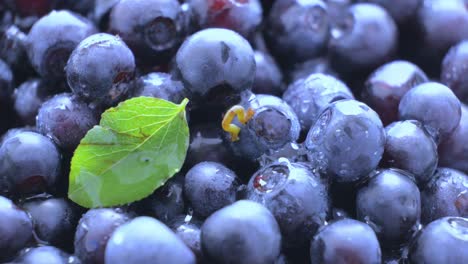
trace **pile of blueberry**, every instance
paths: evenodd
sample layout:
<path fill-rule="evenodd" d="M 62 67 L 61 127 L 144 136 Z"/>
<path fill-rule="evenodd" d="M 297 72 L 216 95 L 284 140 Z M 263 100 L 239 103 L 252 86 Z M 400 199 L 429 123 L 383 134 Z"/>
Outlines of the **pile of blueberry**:
<path fill-rule="evenodd" d="M 468 2 L 463 0 L 63 0 L 1 0 L 0 5 L 0 194 L 0 263 L 89 264 L 190 264 L 194 263 L 213 264 L 364 264 L 369 263 L 468 264 L 468 101 Z M 190 132 L 190 144 L 183 169 L 146 199 L 112 208 L 84 209 L 67 198 L 68 178 L 72 154 L 89 129 L 98 124 L 102 113 L 122 101 L 139 96 L 158 97 L 178 104 L 185 98 L 191 99 L 187 109 Z"/>

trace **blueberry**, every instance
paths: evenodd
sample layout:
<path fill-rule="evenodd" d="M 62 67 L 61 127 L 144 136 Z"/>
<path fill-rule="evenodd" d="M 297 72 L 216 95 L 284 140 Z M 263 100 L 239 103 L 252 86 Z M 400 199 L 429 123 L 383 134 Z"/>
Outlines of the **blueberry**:
<path fill-rule="evenodd" d="M 254 54 L 256 65 L 256 72 L 254 81 L 252 91 L 257 94 L 269 94 L 279 96 L 283 93 L 282 81 L 283 77 L 281 71 L 279 67 L 276 63 L 273 57 L 267 53 L 262 51 L 256 50 Z"/>
<path fill-rule="evenodd" d="M 134 55 L 124 42 L 118 37 L 103 33 L 92 35 L 81 42 L 71 54 L 66 67 L 66 74 L 68 83 L 72 91 L 84 99 L 105 105 L 112 105 L 117 103 L 130 93 L 133 87 L 132 81 L 135 73 L 135 62 Z"/>
<path fill-rule="evenodd" d="M 145 96 L 159 98 L 173 102 L 179 104 L 185 98 L 189 96 L 183 84 L 179 81 L 174 79 L 170 74 L 159 72 L 153 72 L 138 78 L 137 83 L 134 94 L 131 96 L 137 97 L 141 96 Z"/>
<path fill-rule="evenodd" d="M 59 177 L 61 156 L 56 146 L 50 139 L 35 132 L 24 131 L 16 134 L 4 141 L 0 148 L 0 191 L 14 194 L 22 194 L 39 193 L 48 190 L 53 190 Z"/>
<path fill-rule="evenodd" d="M 10 98 L 13 87 L 13 73 L 10 68 L 8 64 L 7 65 L 4 61 L 0 59 L 0 102 L 2 105 L 11 103 L 10 102 Z"/>
<path fill-rule="evenodd" d="M 184 213 L 186 204 L 184 197 L 184 178 L 182 174 L 178 174 L 167 181 L 163 186 L 159 188 L 151 195 L 141 201 L 139 201 L 133 205 L 135 209 L 138 213 L 156 218 L 167 225 L 176 219 L 176 217 Z"/>
<path fill-rule="evenodd" d="M 437 146 L 433 139 L 420 122 L 413 120 L 403 121 L 395 122 L 386 127 L 386 138 L 385 151 L 383 156 L 382 163 L 387 167 L 392 167 L 404 170 L 414 175 L 418 183 L 424 183 L 430 180 L 437 166 L 438 162 Z"/>
<path fill-rule="evenodd" d="M 437 143 L 450 135 L 457 127 L 461 118 L 461 105 L 459 100 L 447 86 L 434 82 L 427 82 L 419 85 L 408 91 L 401 100 L 398 108 L 400 120 L 417 120 L 421 122 L 436 139 Z"/>
<path fill-rule="evenodd" d="M 92 209 L 82 216 L 76 229 L 74 241 L 75 255 L 85 263 L 96 264 L 104 263 L 104 255 L 106 246 L 111 235 L 115 229 L 129 220 L 129 217 L 119 209 L 109 209 L 106 208 L 102 209 Z"/>
<path fill-rule="evenodd" d="M 421 194 L 422 213 L 421 217 L 422 223 L 428 223 L 437 219 L 448 216 L 453 216 L 468 217 L 468 175 L 456 170 L 448 168 L 438 168 L 432 180 L 422 189 Z"/>
<path fill-rule="evenodd" d="M 46 97 L 43 93 L 43 82 L 39 79 L 32 79 L 23 83 L 14 91 L 13 96 L 14 109 L 25 125 L 36 125 L 36 117 L 40 108 L 42 104 L 46 99 Z"/>
<path fill-rule="evenodd" d="M 419 65 L 424 66 L 425 71 L 432 75 L 439 75 L 441 62 L 449 48 L 468 37 L 468 9 L 464 0 L 453 0 L 449 1 L 431 0 L 424 0 L 420 6 L 416 15 L 418 34 L 413 35 L 411 45 L 413 46 L 415 58 Z"/>
<path fill-rule="evenodd" d="M 326 49 L 327 42 L 329 38 L 329 22 L 327 6 L 323 1 L 319 0 L 306 1 L 292 0 L 279 0 L 274 3 L 267 20 L 265 35 L 267 42 L 273 53 L 283 64 L 303 62 L 321 55 Z"/>
<path fill-rule="evenodd" d="M 300 79 L 306 78 L 311 75 L 317 73 L 321 73 L 325 75 L 330 75 L 336 77 L 337 73 L 333 70 L 328 59 L 325 57 L 318 57 L 301 63 L 295 64 L 292 70 L 288 75 L 292 83 Z"/>
<path fill-rule="evenodd" d="M 416 65 L 410 62 L 398 60 L 385 64 L 375 70 L 367 80 L 363 92 L 363 100 L 378 113 L 384 124 L 387 125 L 398 120 L 398 106 L 402 97 L 412 88 L 420 84 L 428 81 L 428 79 L 424 72 Z"/>
<path fill-rule="evenodd" d="M 373 230 L 367 225 L 353 219 L 342 219 L 321 228 L 312 240 L 310 250 L 312 264 L 358 263 L 365 264 L 370 264 L 381 263 L 381 257 L 382 255 L 379 242 Z"/>
<path fill-rule="evenodd" d="M 404 24 L 412 19 L 416 14 L 419 8 L 424 1 L 422 0 L 398 0 L 394 1 L 376 0 L 365 0 L 365 2 L 369 2 L 380 5 L 387 10 L 387 11 L 393 18 L 398 24 Z"/>
<path fill-rule="evenodd" d="M 384 247 L 393 247 L 398 246 L 409 238 L 419 223 L 421 211 L 421 203 L 420 192 L 413 179 L 412 176 L 403 171 L 394 169 L 385 169 L 378 172 L 369 179 L 366 184 L 359 189 L 356 200 L 357 206 L 357 218 L 362 221 L 370 225 L 376 233 Z"/>
<path fill-rule="evenodd" d="M 17 253 L 21 249 L 27 245 L 32 240 L 33 234 L 33 228 L 31 219 L 28 217 L 27 213 L 20 209 L 10 200 L 0 195 L 0 232 L 1 236 L 0 243 L 0 261 L 7 261 Z"/>
<path fill-rule="evenodd" d="M 162 63 L 166 62 L 171 58 L 182 41 L 184 29 L 181 18 L 182 11 L 178 0 L 142 0 L 138 1 L 128 0 L 120 0 L 112 9 L 109 19 L 109 30 L 112 34 L 119 35 L 134 53 L 138 64 L 142 63 L 154 65 L 156 63 Z"/>
<path fill-rule="evenodd" d="M 109 27 L 109 25 L 110 13 L 112 9 L 120 0 L 93 0 L 95 1 L 91 16 L 96 25 L 98 25 L 100 30 L 102 31 L 106 31 Z"/>
<path fill-rule="evenodd" d="M 332 66 L 340 73 L 348 75 L 352 75 L 358 73 L 365 73 L 380 65 L 390 59 L 396 51 L 398 38 L 398 29 L 390 15 L 381 7 L 377 5 L 368 3 L 359 3 L 351 5 L 346 13 L 340 17 L 336 24 L 331 30 L 331 37 L 329 45 Z"/>
<path fill-rule="evenodd" d="M 187 0 L 187 1 L 191 8 L 196 22 L 200 28 L 226 28 L 237 32 L 245 37 L 251 36 L 259 26 L 262 20 L 262 6 L 259 0 L 218 0 L 214 1 L 198 0 Z"/>
<path fill-rule="evenodd" d="M 41 246 L 24 250 L 18 258 L 16 258 L 14 263 L 29 264 L 81 264 L 81 261 L 77 258 L 68 254 L 65 252 L 55 247 L 51 246 Z"/>
<path fill-rule="evenodd" d="M 468 41 L 463 41 L 452 47 L 449 51 L 445 56 L 443 60 L 441 72 L 441 82 L 446 85 L 453 90 L 453 91 L 462 102 L 468 103 L 468 78 L 465 76 L 467 72 L 466 65 L 468 58 Z"/>
<path fill-rule="evenodd" d="M 201 237 L 201 223 L 194 219 L 190 216 L 183 216 L 176 220 L 171 224 L 171 228 L 182 241 L 190 248 L 197 258 L 198 260 L 202 260 Z"/>
<path fill-rule="evenodd" d="M 241 129 L 237 141 L 232 136 L 226 139 L 227 144 L 229 145 L 234 155 L 238 157 L 245 158 L 249 160 L 254 160 L 267 153 L 273 150 L 278 150 L 287 144 L 297 140 L 300 132 L 300 124 L 297 116 L 289 105 L 284 101 L 276 96 L 268 95 L 257 95 L 247 100 L 243 100 L 241 105 L 246 109 L 252 109 L 253 115 Z"/>
<path fill-rule="evenodd" d="M 308 248 L 308 243 L 319 227 L 324 224 L 330 210 L 329 207 L 328 187 L 325 182 L 306 165 L 299 163 L 274 163 L 262 168 L 253 175 L 248 184 L 248 199 L 258 202 L 262 204 L 269 209 L 276 219 L 280 227 L 283 240 L 283 247 L 290 249 L 303 249 Z"/>
<path fill-rule="evenodd" d="M 80 211 L 77 206 L 62 198 L 46 197 L 48 198 L 39 198 L 29 199 L 22 204 L 22 208 L 29 213 L 33 221 L 36 236 L 40 241 L 48 243 L 55 246 L 67 249 L 71 246 L 73 239 L 73 234 L 80 216 Z"/>
<path fill-rule="evenodd" d="M 251 89 L 255 76 L 255 62 L 253 50 L 248 41 L 234 31 L 223 29 L 214 28 L 199 31 L 186 39 L 176 54 L 174 70 L 175 77 L 179 78 L 183 82 L 185 86 L 194 96 L 194 100 L 203 105 L 219 105 L 228 106 L 238 102 L 240 98 L 239 94 L 243 91 Z"/>
<path fill-rule="evenodd" d="M 109 240 L 105 250 L 105 263 L 125 264 L 130 263 L 139 263 L 143 264 L 158 263 L 166 263 L 195 264 L 196 262 L 194 255 L 186 245 L 166 226 L 154 218 L 144 217 L 138 217 L 122 225 L 115 230 Z"/>
<path fill-rule="evenodd" d="M 44 78 L 53 82 L 65 80 L 65 73 L 64 69 L 68 59 L 74 48 L 85 38 L 96 32 L 95 28 L 91 22 L 77 14 L 67 11 L 54 11 L 38 20 L 32 28 L 27 37 L 27 48 L 28 56 L 34 69 Z"/>
<path fill-rule="evenodd" d="M 81 140 L 92 127 L 98 123 L 93 112 L 88 106 L 88 105 L 72 94 L 64 93 L 55 96 L 43 103 L 38 112 L 37 119 L 37 128 L 39 132 L 53 139 L 58 145 L 64 149 L 73 151 L 79 144 Z"/>
<path fill-rule="evenodd" d="M 315 73 L 306 77 L 291 84 L 283 95 L 283 99 L 291 106 L 299 118 L 301 125 L 303 131 L 308 131 L 318 118 L 321 113 L 333 102 L 344 99 L 354 99 L 353 95 L 349 88 L 342 82 L 338 79 L 332 76 L 319 73 Z"/>
<path fill-rule="evenodd" d="M 278 224 L 272 214 L 264 207 L 257 203 L 249 201 L 241 200 L 218 211 L 211 215 L 203 224 L 201 230 L 201 240 L 203 252 L 206 257 L 213 262 L 221 264 L 228 263 L 261 264 L 273 263 L 280 254 L 281 240 L 281 236 Z"/>
<path fill-rule="evenodd" d="M 216 211 L 236 201 L 236 195 L 239 184 L 239 181 L 235 173 L 220 163 L 212 162 L 200 162 L 189 170 L 186 175 L 184 187 L 184 191 L 187 198 L 194 210 L 194 213 L 202 217 L 207 217 Z"/>
<path fill-rule="evenodd" d="M 366 176 L 377 167 L 384 151 L 385 137 L 385 132 L 381 121 L 376 113 L 366 105 L 360 102 L 353 100 L 341 100 L 331 104 L 329 107 L 324 110 L 315 123 L 309 130 L 305 144 L 308 151 L 309 160 L 316 167 L 332 176 L 335 181 L 342 182 L 351 182 L 356 181 Z"/>
<path fill-rule="evenodd" d="M 466 137 L 468 130 L 468 106 L 462 104 L 462 112 L 460 122 L 458 126 L 453 133 L 440 143 L 438 150 L 439 150 L 439 161 L 440 165 L 464 171 L 466 173 L 468 173 L 468 137 Z"/>
<path fill-rule="evenodd" d="M 427 225 L 413 241 L 409 250 L 409 262 L 417 264 L 456 263 L 468 263 L 468 235 L 468 219 L 460 217 L 444 217 L 434 221 Z"/>
<path fill-rule="evenodd" d="M 0 27 L 0 58 L 6 62 L 12 68 L 15 73 L 16 83 L 26 81 L 27 77 L 31 75 L 34 71 L 29 61 L 25 47 L 27 35 L 23 32 L 15 25 L 10 25 L 8 26 Z"/>

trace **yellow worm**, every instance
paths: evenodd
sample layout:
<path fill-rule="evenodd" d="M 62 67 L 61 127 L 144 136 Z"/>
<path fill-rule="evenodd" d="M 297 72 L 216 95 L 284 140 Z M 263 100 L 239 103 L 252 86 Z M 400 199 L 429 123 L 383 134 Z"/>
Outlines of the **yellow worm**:
<path fill-rule="evenodd" d="M 222 129 L 231 134 L 231 141 L 235 141 L 239 140 L 238 136 L 240 132 L 241 128 L 238 126 L 234 124 L 232 124 L 233 119 L 237 116 L 238 119 L 241 124 L 245 125 L 253 116 L 255 112 L 252 108 L 249 108 L 246 112 L 243 107 L 239 105 L 234 105 L 236 106 L 231 107 L 226 113 L 222 121 Z"/>

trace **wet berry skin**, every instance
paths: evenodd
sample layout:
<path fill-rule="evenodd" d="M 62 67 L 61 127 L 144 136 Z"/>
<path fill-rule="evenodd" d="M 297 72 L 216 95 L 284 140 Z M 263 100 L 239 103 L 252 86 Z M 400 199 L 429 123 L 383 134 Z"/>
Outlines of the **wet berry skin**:
<path fill-rule="evenodd" d="M 385 167 L 390 167 L 402 169 L 414 175 L 419 185 L 420 184 L 424 184 L 430 180 L 437 166 L 438 162 L 437 146 L 433 139 L 420 122 L 412 120 L 395 122 L 386 127 L 386 136 L 385 151 L 383 156 L 382 163 Z"/>
<path fill-rule="evenodd" d="M 468 175 L 462 172 L 448 168 L 438 168 L 432 180 L 422 189 L 421 194 L 422 212 L 421 221 L 426 224 L 440 218 L 449 216 L 468 217 Z"/>
<path fill-rule="evenodd" d="M 411 175 L 403 171 L 395 169 L 387 169 L 376 172 L 359 190 L 356 199 L 357 209 L 357 219 L 367 223 L 373 228 L 382 244 L 383 247 L 393 247 L 398 246 L 406 241 L 412 234 L 420 220 L 421 208 L 421 203 L 420 192 Z"/>
<path fill-rule="evenodd" d="M 178 51 L 175 58 L 174 77 L 180 79 L 188 90 L 192 95 L 195 102 L 202 105 L 217 105 L 221 104 L 225 107 L 230 106 L 240 101 L 240 92 L 251 89 L 255 76 L 255 62 L 253 50 L 248 41 L 234 31 L 223 29 L 213 28 L 199 31 L 186 39 Z"/>
<path fill-rule="evenodd" d="M 346 84 L 333 76 L 319 73 L 315 73 L 306 77 L 291 84 L 287 89 L 283 95 L 283 99 L 293 108 L 300 121 L 302 130 L 304 131 L 308 131 L 318 118 L 321 113 L 333 102 L 344 99 L 354 99 L 354 96 Z"/>
<path fill-rule="evenodd" d="M 195 264 L 196 260 L 194 255 L 191 251 L 176 234 L 161 222 L 151 217 L 142 216 L 133 219 L 117 228 L 112 235 L 109 240 L 105 250 L 105 263 L 125 264 L 130 263 L 168 263 Z"/>
<path fill-rule="evenodd" d="M 241 105 L 246 109 L 251 108 L 254 112 L 252 118 L 248 121 L 246 125 L 240 126 L 239 141 L 232 141 L 232 137 L 225 137 L 225 141 L 231 149 L 232 153 L 238 157 L 247 159 L 253 161 L 257 159 L 264 154 L 268 154 L 271 151 L 277 150 L 289 143 L 294 142 L 298 139 L 300 131 L 300 124 L 297 116 L 289 105 L 284 101 L 276 96 L 260 94 L 243 101 Z"/>
<path fill-rule="evenodd" d="M 460 102 L 453 92 L 447 86 L 434 82 L 428 82 L 419 85 L 408 91 L 401 100 L 398 108 L 400 120 L 417 120 L 421 122 L 435 139 L 437 143 L 449 136 L 457 127 L 461 118 L 461 106 Z"/>
<path fill-rule="evenodd" d="M 26 246 L 29 241 L 32 240 L 33 234 L 32 232 L 33 228 L 31 219 L 28 217 L 27 213 L 19 208 L 10 200 L 0 195 L 0 233 L 2 236 L 0 240 L 0 250 L 3 254 L 0 254 L 0 261 L 7 261 L 17 253 L 21 249 Z"/>
<path fill-rule="evenodd" d="M 468 137 L 466 136 L 468 133 L 468 105 L 462 105 L 462 110 L 460 122 L 458 126 L 453 133 L 440 143 L 438 150 L 439 150 L 439 162 L 441 166 L 449 167 L 463 171 L 468 174 Z"/>
<path fill-rule="evenodd" d="M 374 71 L 367 80 L 363 92 L 363 100 L 378 113 L 384 125 L 387 125 L 398 120 L 398 106 L 403 95 L 412 88 L 420 84 L 428 81 L 428 79 L 424 72 L 416 65 L 410 62 L 398 60 L 400 61 L 393 61 L 383 65 Z"/>
<path fill-rule="evenodd" d="M 274 2 L 268 18 L 265 34 L 267 42 L 273 53 L 279 60 L 282 64 L 303 62 L 316 57 L 325 51 L 329 37 L 329 22 L 327 6 L 323 1 L 319 0 L 308 1 L 290 0 L 279 0 Z"/>
<path fill-rule="evenodd" d="M 337 77 L 337 73 L 333 70 L 327 57 L 324 56 L 305 61 L 301 63 L 295 64 L 292 70 L 287 74 L 291 82 L 292 83 L 300 79 L 305 78 L 315 73 L 320 73 L 332 76 Z"/>
<path fill-rule="evenodd" d="M 309 160 L 315 167 L 331 176 L 334 181 L 341 182 L 353 182 L 363 178 L 376 168 L 380 161 L 384 151 L 385 137 L 385 132 L 382 123 L 377 114 L 373 110 L 363 103 L 353 100 L 346 99 L 335 102 L 325 109 L 314 124 L 309 130 L 305 144 L 308 151 L 308 156 Z"/>
<path fill-rule="evenodd" d="M 10 137 L 4 141 L 0 147 L 0 190 L 7 192 L 13 195 L 19 195 L 39 193 L 49 190 L 53 190 L 60 174 L 60 167 L 61 155 L 54 143 L 48 138 L 38 133 L 26 131 L 22 131 Z"/>
<path fill-rule="evenodd" d="M 259 0 L 189 0 L 187 1 L 191 8 L 195 21 L 199 28 L 226 28 L 237 32 L 247 38 L 253 34 L 259 26 L 262 21 L 262 7 Z"/>
<path fill-rule="evenodd" d="M 14 261 L 14 263 L 31 264 L 81 264 L 81 261 L 77 258 L 63 251 L 58 248 L 51 246 L 40 246 L 38 247 L 25 249 Z"/>
<path fill-rule="evenodd" d="M 187 216 L 182 216 L 171 224 L 171 228 L 182 241 L 190 248 L 197 258 L 198 262 L 202 260 L 201 237 L 201 223 L 198 221 L 190 218 L 190 220 L 187 219 Z"/>
<path fill-rule="evenodd" d="M 42 104 L 46 99 L 46 97 L 43 93 L 43 82 L 39 79 L 32 79 L 23 83 L 17 88 L 15 90 L 12 96 L 13 98 L 13 106 L 16 113 L 20 117 L 24 124 L 29 125 L 36 125 L 36 117 L 40 108 Z"/>
<path fill-rule="evenodd" d="M 220 264 L 237 263 L 254 264 L 273 263 L 280 254 L 281 240 L 281 236 L 278 224 L 273 216 L 266 208 L 259 204 L 251 201 L 242 200 L 217 211 L 211 215 L 203 224 L 201 230 L 201 239 L 203 252 L 209 261 Z"/>
<path fill-rule="evenodd" d="M 463 41 L 452 47 L 449 51 L 445 56 L 442 63 L 441 76 L 441 82 L 451 88 L 457 97 L 463 102 L 468 103 L 468 79 L 466 75 L 468 72 L 466 65 L 468 62 L 468 41 Z"/>
<path fill-rule="evenodd" d="M 350 6 L 345 14 L 340 17 L 340 21 L 334 27 L 331 31 L 331 37 L 329 45 L 331 64 L 338 72 L 347 75 L 352 75 L 356 73 L 365 73 L 377 66 L 382 64 L 392 58 L 396 50 L 398 34 L 397 26 L 386 10 L 377 5 L 368 3 L 359 3 Z"/>
<path fill-rule="evenodd" d="M 204 218 L 209 216 L 214 212 L 236 201 L 237 188 L 239 187 L 239 181 L 235 173 L 220 163 L 212 162 L 201 162 L 190 169 L 187 173 L 185 178 L 184 191 L 186 197 L 193 208 L 195 214 Z"/>
<path fill-rule="evenodd" d="M 109 31 L 114 35 L 119 35 L 135 54 L 137 64 L 146 64 L 153 65 L 167 62 L 173 55 L 182 41 L 184 30 L 181 18 L 182 12 L 179 2 L 176 0 L 142 0 L 138 1 L 128 0 L 124 0 L 118 2 L 112 9 L 109 19 Z"/>
<path fill-rule="evenodd" d="M 330 211 L 329 205 L 328 188 L 326 182 L 321 179 L 319 175 L 312 172 L 312 168 L 305 164 L 283 162 L 285 163 L 274 163 L 262 168 L 253 175 L 248 183 L 247 194 L 248 199 L 260 203 L 270 210 L 279 224 L 283 240 L 283 247 L 287 249 L 297 249 L 302 250 L 308 248 L 310 239 L 321 225 L 323 225 Z"/>
<path fill-rule="evenodd" d="M 81 211 L 76 205 L 62 198 L 52 198 L 54 197 L 43 198 L 37 197 L 39 198 L 29 199 L 24 203 L 22 204 L 22 208 L 29 213 L 33 221 L 36 235 L 40 240 L 61 248 L 69 249 L 72 245 L 74 231 L 79 219 Z"/>
<path fill-rule="evenodd" d="M 467 235 L 468 231 L 468 219 L 460 217 L 444 217 L 434 221 L 427 225 L 413 240 L 409 248 L 409 256 L 408 258 L 411 263 L 421 264 L 452 263 L 468 263 L 468 239 Z"/>
<path fill-rule="evenodd" d="M 108 106 L 116 104 L 126 96 L 132 92 L 133 85 L 132 81 L 134 77 L 135 67 L 135 59 L 133 54 L 126 44 L 118 37 L 103 33 L 99 33 L 90 36 L 82 41 L 76 48 L 71 55 L 67 63 L 66 70 L 67 81 L 73 93 L 89 101 Z"/>
<path fill-rule="evenodd" d="M 188 93 L 185 88 L 181 81 L 176 80 L 169 74 L 161 72 L 153 72 L 138 78 L 133 97 L 145 96 L 159 98 L 173 102 L 179 104 L 184 98 L 189 97 Z"/>
<path fill-rule="evenodd" d="M 106 246 L 109 239 L 115 229 L 129 220 L 129 217 L 119 209 L 101 208 L 103 209 L 92 209 L 82 216 L 76 229 L 74 241 L 74 247 L 76 256 L 84 262 L 92 264 L 99 264 L 104 263 L 104 255 Z"/>
<path fill-rule="evenodd" d="M 312 240 L 310 249 L 311 261 L 312 264 L 324 264 L 353 263 L 372 264 L 381 263 L 381 258 L 382 254 L 379 242 L 373 230 L 367 224 L 351 219 L 342 219 L 331 223 L 321 228 L 317 233 Z"/>
<path fill-rule="evenodd" d="M 81 140 L 92 127 L 98 123 L 96 119 L 93 111 L 89 108 L 87 104 L 75 96 L 69 93 L 64 93 L 53 97 L 43 103 L 38 112 L 36 124 L 39 132 L 53 139 L 58 146 L 66 150 L 72 151 L 77 147 Z"/>
<path fill-rule="evenodd" d="M 30 62 L 36 71 L 44 78 L 52 82 L 65 81 L 65 66 L 68 59 L 73 50 L 82 40 L 91 35 L 96 33 L 96 29 L 91 22 L 77 14 L 67 11 L 53 11 L 43 17 L 35 23 L 27 37 L 26 44 L 26 48 Z"/>

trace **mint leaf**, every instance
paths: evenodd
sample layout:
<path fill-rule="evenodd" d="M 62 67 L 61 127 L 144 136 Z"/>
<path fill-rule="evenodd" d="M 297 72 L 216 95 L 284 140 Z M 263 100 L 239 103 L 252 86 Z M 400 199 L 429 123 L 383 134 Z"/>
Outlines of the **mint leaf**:
<path fill-rule="evenodd" d="M 114 206 L 129 203 L 143 198 L 151 194 L 154 190 L 162 185 L 180 169 L 184 162 L 189 142 L 189 131 L 185 114 L 186 99 L 179 105 L 160 99 L 149 97 L 138 97 L 126 101 L 113 108 L 108 109 L 103 115 L 99 126 L 92 128 L 82 140 L 72 157 L 68 197 L 81 206 L 88 208 Z"/>

